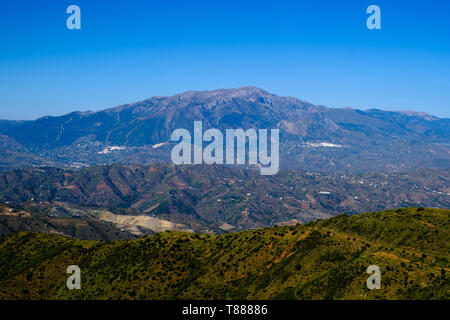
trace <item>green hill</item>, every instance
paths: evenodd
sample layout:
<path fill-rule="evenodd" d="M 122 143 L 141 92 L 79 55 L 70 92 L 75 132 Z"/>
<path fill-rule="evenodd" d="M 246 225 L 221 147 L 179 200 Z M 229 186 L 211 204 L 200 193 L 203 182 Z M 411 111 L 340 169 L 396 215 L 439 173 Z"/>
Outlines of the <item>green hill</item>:
<path fill-rule="evenodd" d="M 267 228 L 215 236 L 176 232 L 165 232 L 139 239 L 106 242 L 71 239 L 63 236 L 22 232 L 0 237 L 0 299 L 7 299 L 449 299 L 450 286 L 449 277 L 449 210 L 416 208 L 394 210 L 350 216 L 343 215 L 302 225 Z M 81 266 L 81 290 L 67 290 L 66 285 L 66 268 L 73 264 Z M 367 267 L 374 264 L 381 268 L 381 290 L 367 290 Z"/>

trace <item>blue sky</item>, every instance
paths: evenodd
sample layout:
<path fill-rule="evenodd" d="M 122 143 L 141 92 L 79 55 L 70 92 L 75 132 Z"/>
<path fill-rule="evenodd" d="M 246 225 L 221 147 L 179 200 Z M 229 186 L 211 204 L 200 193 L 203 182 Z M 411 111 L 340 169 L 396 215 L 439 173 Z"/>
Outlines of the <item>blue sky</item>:
<path fill-rule="evenodd" d="M 187 1 L 166 0 L 152 1 L 123 0 L 107 1 L 93 0 L 49 1 L 3 0 L 0 5 L 0 119 L 33 119 L 46 115 L 59 115 L 78 110 L 98 110 L 159 95 L 170 95 L 185 91 L 235 87 L 253 85 L 280 95 L 293 96 L 318 104 L 334 107 L 377 108 L 387 110 L 413 110 L 426 112 L 443 117 L 450 117 L 450 1 L 374 1 L 332 1 L 238 0 L 216 1 L 191 0 Z M 382 30 L 368 30 L 366 26 L 366 9 L 371 3 L 381 7 Z M 66 25 L 66 9 L 72 3 L 81 7 L 81 30 L 67 30 Z"/>

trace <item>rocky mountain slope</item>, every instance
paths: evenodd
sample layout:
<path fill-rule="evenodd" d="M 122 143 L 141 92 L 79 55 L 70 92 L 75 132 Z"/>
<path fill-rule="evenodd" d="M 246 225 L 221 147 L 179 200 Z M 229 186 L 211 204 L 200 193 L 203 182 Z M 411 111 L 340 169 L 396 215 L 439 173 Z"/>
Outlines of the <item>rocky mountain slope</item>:
<path fill-rule="evenodd" d="M 410 112 L 388 112 L 374 109 L 365 111 L 350 109 L 336 109 L 319 106 L 291 97 L 281 97 L 253 87 L 210 91 L 192 91 L 169 97 L 158 97 L 97 112 L 76 112 L 57 117 L 45 117 L 32 121 L 0 121 L 0 145 L 3 151 L 0 155 L 0 170 L 31 165 L 55 165 L 63 167 L 76 167 L 117 162 L 143 164 L 170 160 L 171 143 L 167 143 L 172 132 L 178 128 L 186 128 L 192 132 L 194 121 L 201 120 L 205 129 L 216 128 L 223 131 L 228 128 L 280 129 L 280 163 L 283 168 L 298 168 L 310 171 L 352 173 L 357 172 L 380 171 L 386 172 L 403 171 L 419 168 L 450 168 L 450 119 L 441 119 L 426 114 Z"/>

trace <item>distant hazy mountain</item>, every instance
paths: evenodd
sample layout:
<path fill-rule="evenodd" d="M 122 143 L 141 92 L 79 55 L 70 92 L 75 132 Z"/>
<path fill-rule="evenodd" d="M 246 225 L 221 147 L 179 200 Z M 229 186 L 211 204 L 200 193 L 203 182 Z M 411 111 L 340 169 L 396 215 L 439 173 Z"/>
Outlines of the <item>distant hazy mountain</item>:
<path fill-rule="evenodd" d="M 319 106 L 291 97 L 281 97 L 253 87 L 244 88 L 209 91 L 192 91 L 169 97 L 158 97 L 97 112 L 76 112 L 57 117 L 45 117 L 32 121 L 0 121 L 0 145 L 3 151 L 0 155 L 0 168 L 4 169 L 29 165 L 54 165 L 68 167 L 118 162 L 145 163 L 170 160 L 170 144 L 166 144 L 173 130 L 177 128 L 185 128 L 192 131 L 194 121 L 203 120 L 204 129 L 217 128 L 223 131 L 228 128 L 280 128 L 280 166 L 287 168 L 299 168 L 312 171 L 345 172 L 409 170 L 422 167 L 437 168 L 450 168 L 450 119 L 442 119 L 422 113 L 410 112 L 388 112 L 375 109 L 364 111 L 347 108 L 336 109 Z"/>

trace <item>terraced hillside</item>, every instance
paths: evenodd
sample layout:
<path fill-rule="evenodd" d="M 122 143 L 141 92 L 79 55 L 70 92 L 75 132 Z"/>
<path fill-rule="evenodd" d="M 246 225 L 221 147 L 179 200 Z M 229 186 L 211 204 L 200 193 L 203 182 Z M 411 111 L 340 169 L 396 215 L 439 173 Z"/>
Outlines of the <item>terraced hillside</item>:
<path fill-rule="evenodd" d="M 18 207 L 8 205 L 0 202 L 0 235 L 8 234 L 20 231 L 28 231 L 52 234 L 58 234 L 86 240 L 113 240 L 128 239 L 136 237 L 127 230 L 117 228 L 114 224 L 87 216 L 59 217 L 53 217 L 31 213 Z"/>

